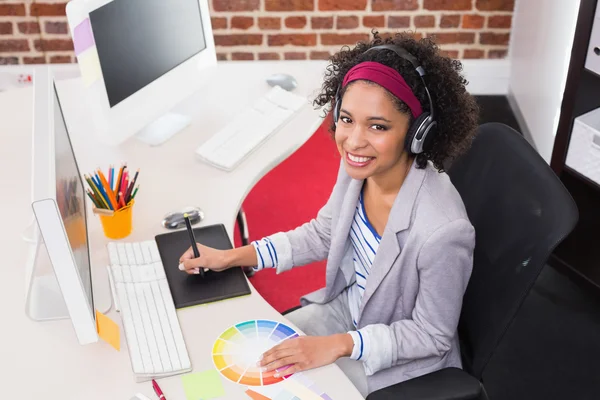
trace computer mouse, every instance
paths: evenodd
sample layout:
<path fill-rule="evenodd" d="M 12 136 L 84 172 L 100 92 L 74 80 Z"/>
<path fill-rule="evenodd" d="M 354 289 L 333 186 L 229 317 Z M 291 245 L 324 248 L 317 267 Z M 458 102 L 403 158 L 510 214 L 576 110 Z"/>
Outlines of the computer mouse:
<path fill-rule="evenodd" d="M 266 79 L 267 83 L 271 86 L 275 86 L 277 85 L 286 90 L 291 91 L 297 87 L 297 83 L 296 79 L 292 76 L 288 74 L 281 73 L 277 73 L 270 76 Z"/>
<path fill-rule="evenodd" d="M 162 223 L 163 226 L 168 229 L 179 229 L 185 227 L 185 223 L 184 214 L 187 214 L 191 224 L 193 225 L 198 223 L 204 219 L 204 213 L 200 208 L 196 207 L 187 207 L 179 211 L 173 212 L 166 215 L 163 220 Z"/>

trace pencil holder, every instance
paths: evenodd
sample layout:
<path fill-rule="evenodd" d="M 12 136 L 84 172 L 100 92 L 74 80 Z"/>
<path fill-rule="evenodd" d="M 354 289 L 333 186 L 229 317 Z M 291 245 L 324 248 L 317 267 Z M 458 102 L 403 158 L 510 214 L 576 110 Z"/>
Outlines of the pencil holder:
<path fill-rule="evenodd" d="M 127 237 L 132 231 L 132 213 L 134 201 L 132 200 L 124 207 L 116 211 L 111 215 L 98 214 L 100 218 L 105 236 L 111 239 L 121 239 Z"/>

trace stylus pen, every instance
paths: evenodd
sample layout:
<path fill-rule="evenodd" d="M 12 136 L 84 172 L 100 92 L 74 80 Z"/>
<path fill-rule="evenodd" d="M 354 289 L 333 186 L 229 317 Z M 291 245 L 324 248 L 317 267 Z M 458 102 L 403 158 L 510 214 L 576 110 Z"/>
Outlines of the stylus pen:
<path fill-rule="evenodd" d="M 187 213 L 184 213 L 184 218 L 192 248 L 194 254 L 194 258 L 199 258 L 200 254 L 198 250 L 194 233 Z M 203 276 L 204 272 L 203 268 L 199 268 L 198 267 L 199 275 Z"/>

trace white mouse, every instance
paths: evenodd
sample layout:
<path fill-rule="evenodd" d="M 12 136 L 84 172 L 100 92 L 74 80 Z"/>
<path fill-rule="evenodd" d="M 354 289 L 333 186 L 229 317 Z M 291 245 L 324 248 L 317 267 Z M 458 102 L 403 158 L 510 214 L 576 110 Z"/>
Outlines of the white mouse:
<path fill-rule="evenodd" d="M 297 87 L 297 83 L 296 79 L 292 76 L 288 74 L 281 73 L 277 73 L 270 76 L 266 79 L 267 83 L 271 86 L 275 86 L 277 85 L 286 90 L 291 91 Z"/>

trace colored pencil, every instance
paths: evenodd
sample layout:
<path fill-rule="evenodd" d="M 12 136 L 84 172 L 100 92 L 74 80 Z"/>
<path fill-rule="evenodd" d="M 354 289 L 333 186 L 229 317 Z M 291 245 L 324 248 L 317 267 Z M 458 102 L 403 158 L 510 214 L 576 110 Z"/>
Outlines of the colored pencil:
<path fill-rule="evenodd" d="M 92 193 L 88 190 L 87 189 L 86 193 L 91 200 L 95 207 L 100 207 L 96 199 L 94 198 Z"/>
<path fill-rule="evenodd" d="M 139 186 L 140 185 L 138 185 L 133 192 L 130 200 L 132 200 L 135 198 L 137 191 L 138 193 Z"/>
<path fill-rule="evenodd" d="M 100 169 L 97 170 L 100 180 L 106 191 L 110 202 L 111 202 L 112 208 L 114 210 L 118 209 L 118 205 L 115 196 L 114 192 L 111 189 L 104 175 Z"/>
<path fill-rule="evenodd" d="M 132 192 L 138 176 L 140 170 L 138 168 L 131 182 L 128 187 L 125 197 L 126 201 L 126 203 L 128 203 L 131 197 Z"/>
<path fill-rule="evenodd" d="M 126 165 L 127 164 L 123 163 L 120 168 L 118 174 L 115 184 L 115 191 L 117 194 L 120 190 L 121 177 L 122 177 L 123 170 Z"/>
<path fill-rule="evenodd" d="M 114 192 L 113 185 L 113 172 L 114 170 L 112 164 L 109 166 L 108 177 L 109 188 Z"/>
<path fill-rule="evenodd" d="M 88 183 L 92 189 L 92 191 L 96 194 L 98 201 L 100 201 L 105 208 L 109 208 L 107 203 L 106 202 L 104 197 L 97 186 L 96 185 L 91 177 L 87 175 L 83 175 Z"/>
<path fill-rule="evenodd" d="M 114 209 L 111 202 L 108 194 L 105 189 L 104 185 L 100 182 L 97 186 L 99 191 L 101 194 L 103 198 L 103 199 L 107 205 L 107 208 L 112 209 Z M 96 176 L 96 177 L 98 181 L 100 180 L 98 176 Z"/>

